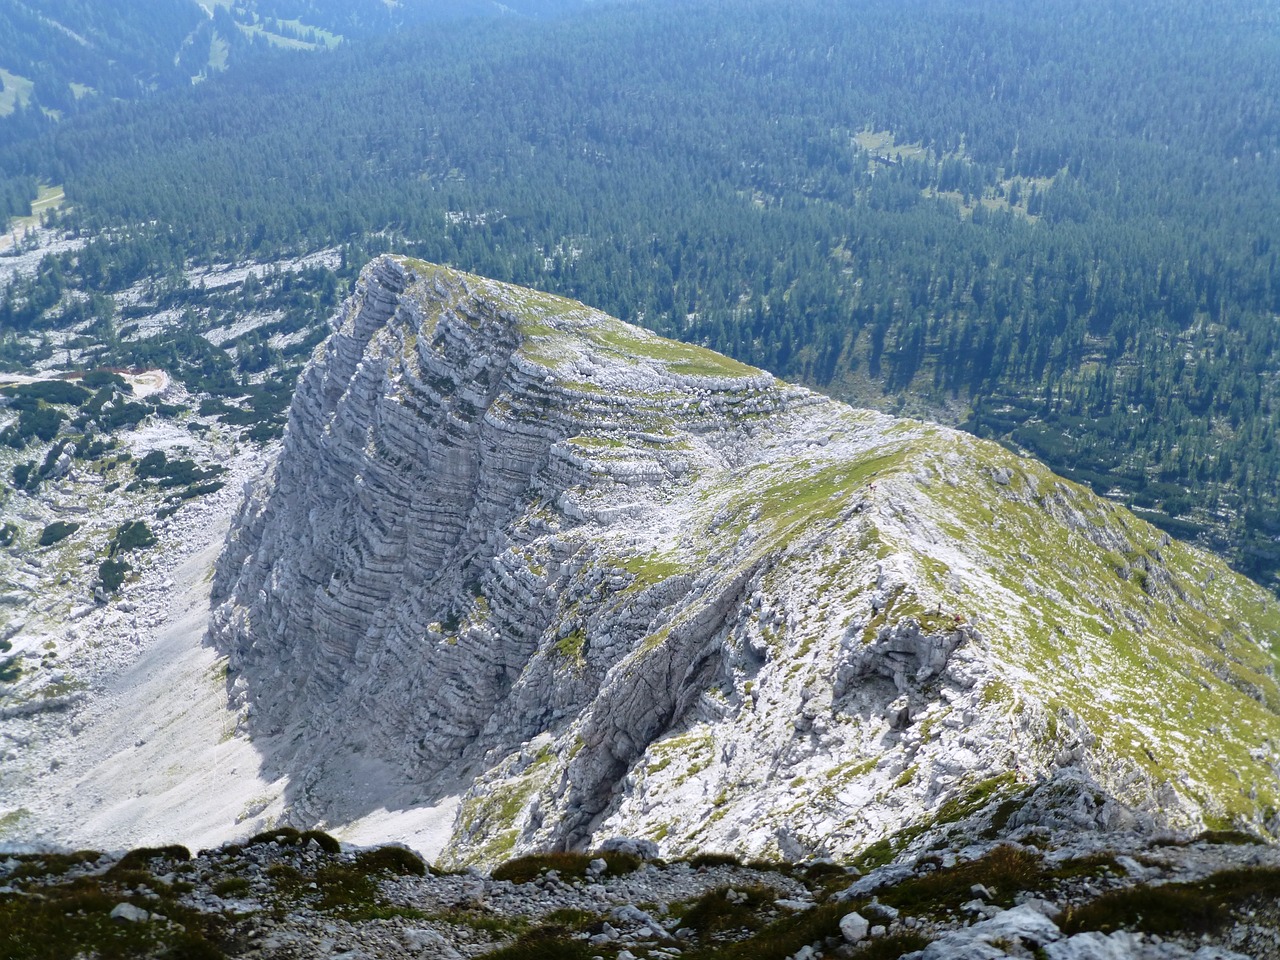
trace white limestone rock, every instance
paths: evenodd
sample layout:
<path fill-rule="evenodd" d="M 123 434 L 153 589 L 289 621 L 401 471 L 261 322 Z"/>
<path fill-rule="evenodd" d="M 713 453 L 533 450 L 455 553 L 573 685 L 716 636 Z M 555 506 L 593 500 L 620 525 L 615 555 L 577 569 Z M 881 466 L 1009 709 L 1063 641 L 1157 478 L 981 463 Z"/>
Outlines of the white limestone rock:
<path fill-rule="evenodd" d="M 839 922 L 839 927 L 844 940 L 850 944 L 856 944 L 861 942 L 868 936 L 870 928 L 870 922 L 855 911 L 843 916 Z"/>
<path fill-rule="evenodd" d="M 458 810 L 434 854 L 450 865 L 493 861 L 527 849 L 590 846 L 618 833 L 658 843 L 664 856 L 709 848 L 794 859 L 854 854 L 877 842 L 893 857 L 947 829 L 1011 829 L 1029 823 L 1018 807 L 1090 829 L 1193 827 L 1227 816 L 1260 829 L 1280 798 L 1263 744 L 1280 742 L 1274 647 L 1280 615 L 1264 593 L 1207 556 L 1174 543 L 1127 512 L 995 446 L 943 428 L 851 409 L 699 348 L 668 342 L 571 301 L 387 256 L 371 263 L 299 382 L 282 451 L 270 474 L 250 489 L 217 568 L 210 638 L 229 658 L 228 691 L 271 776 L 287 776 L 286 817 L 338 826 L 381 811 Z M 1257 790 L 1248 797 L 1219 772 L 1226 763 Z"/>

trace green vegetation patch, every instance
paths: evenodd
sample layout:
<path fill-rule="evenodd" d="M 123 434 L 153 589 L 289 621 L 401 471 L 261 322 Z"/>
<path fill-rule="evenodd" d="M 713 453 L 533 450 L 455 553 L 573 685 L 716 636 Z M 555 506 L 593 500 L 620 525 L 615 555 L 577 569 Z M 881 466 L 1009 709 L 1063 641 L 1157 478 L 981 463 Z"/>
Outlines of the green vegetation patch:
<path fill-rule="evenodd" d="M 44 547 L 53 545 L 69 537 L 81 528 L 81 524 L 73 522 L 56 521 L 44 527 L 38 540 L 38 545 Z"/>
<path fill-rule="evenodd" d="M 133 569 L 125 560 L 118 558 L 109 558 L 100 564 L 98 570 L 98 577 L 103 590 L 109 593 L 117 592 L 123 584 L 128 574 Z"/>
<path fill-rule="evenodd" d="M 0 955 L 9 960 L 67 960 L 88 955 L 105 960 L 130 960 L 143 956 L 193 960 L 220 960 L 225 954 L 228 919 L 218 914 L 203 914 L 181 904 L 175 889 L 159 881 L 147 870 L 117 864 L 105 875 L 60 879 L 73 868 L 96 862 L 101 855 L 88 851 L 71 854 L 21 856 L 22 864 L 6 881 L 21 892 L 0 895 Z M 110 912 L 123 901 L 165 918 L 126 922 L 111 919 Z M 162 848 L 131 852 L 136 864 L 153 860 L 152 854 L 173 860 L 180 848 Z M 159 899 L 142 898 L 135 890 L 145 884 Z"/>
<path fill-rule="evenodd" d="M 118 527 L 108 546 L 109 556 L 115 557 L 118 553 L 147 548 L 154 545 L 158 542 L 145 521 L 128 521 Z"/>
<path fill-rule="evenodd" d="M 587 338 L 620 354 L 625 358 L 638 357 L 660 361 L 670 372 L 686 376 L 739 378 L 759 376 L 760 370 L 700 346 L 670 340 L 629 328 L 610 320 L 607 324 L 593 326 L 583 331 Z"/>
<path fill-rule="evenodd" d="M 226 472 L 224 467 L 216 466 L 201 469 L 190 459 L 169 460 L 163 450 L 153 450 L 135 463 L 134 470 L 137 481 L 153 481 L 158 488 L 164 489 L 206 482 Z"/>
<path fill-rule="evenodd" d="M 20 409 L 36 409 L 40 403 L 79 406 L 91 399 L 92 395 L 89 390 L 69 380 L 51 379 L 9 386 L 0 387 L 0 394 L 11 398 L 11 405 Z"/>
<path fill-rule="evenodd" d="M 53 407 L 42 405 L 37 407 L 21 410 L 17 423 L 7 426 L 0 434 L 0 442 L 14 448 L 23 448 L 33 439 L 45 442 L 53 441 L 61 425 L 67 418 L 65 414 Z"/>
<path fill-rule="evenodd" d="M 383 846 L 371 850 L 363 851 L 356 856 L 355 863 L 356 867 L 370 873 L 384 872 L 399 875 L 425 876 L 428 872 L 425 862 L 415 853 L 405 848 L 394 846 Z"/>
<path fill-rule="evenodd" d="M 692 857 L 689 861 L 690 865 L 695 868 L 712 868 L 724 866 L 741 866 L 741 859 L 732 854 L 717 852 L 703 852 Z"/>
<path fill-rule="evenodd" d="M 879 895 L 882 901 L 913 915 L 938 916 L 958 910 L 961 904 L 973 898 L 972 887 L 976 884 L 984 884 L 992 892 L 992 902 L 1005 907 L 1012 907 L 1014 895 L 1021 891 L 1043 889 L 1051 879 L 1039 855 L 1003 843 L 978 859 L 910 878 Z"/>
<path fill-rule="evenodd" d="M 0 657 L 0 683 L 13 683 L 21 676 L 20 657 L 16 656 Z M 0 639 L 0 654 L 8 654 L 12 649 L 12 643 L 6 639 Z M 0 819 L 0 826 L 4 825 L 3 819 Z"/>
<path fill-rule="evenodd" d="M 15 857 L 21 864 L 7 877 L 10 883 L 29 878 L 47 878 L 63 876 L 74 867 L 86 864 L 94 864 L 102 857 L 98 851 L 85 850 L 69 853 L 19 854 Z"/>
<path fill-rule="evenodd" d="M 1232 923 L 1237 913 L 1254 905 L 1280 899 L 1280 868 L 1242 868 L 1220 871 L 1198 882 L 1139 886 L 1110 892 L 1080 907 L 1069 908 L 1056 919 L 1059 925 L 1068 935 L 1085 931 L 1108 932 L 1123 929 L 1162 935 L 1211 933 Z"/>
<path fill-rule="evenodd" d="M 490 953 L 481 955 L 487 960 L 590 960 L 597 955 L 597 949 L 590 946 L 584 941 L 574 937 L 571 931 L 561 925 L 546 925 L 521 935 L 515 943 Z"/>
<path fill-rule="evenodd" d="M 108 872 L 108 876 L 130 870 L 146 869 L 157 859 L 175 862 L 187 862 L 191 860 L 191 853 L 187 847 L 180 845 L 168 845 L 163 847 L 147 848 L 136 848 L 126 853 Z"/>
<path fill-rule="evenodd" d="M 639 868 L 644 861 L 636 855 L 615 851 L 593 854 L 578 852 L 549 852 L 526 855 L 506 862 L 494 869 L 491 876 L 495 880 L 505 880 L 515 883 L 529 883 L 553 869 L 563 879 L 585 879 L 591 861 L 598 858 L 604 860 L 608 866 L 607 873 L 613 876 L 625 875 Z"/>
<path fill-rule="evenodd" d="M 637 554 L 622 558 L 610 558 L 605 561 L 610 566 L 623 569 L 635 578 L 634 585 L 648 586 L 659 583 L 676 576 L 689 572 L 689 565 L 668 553 L 654 552 L 645 554 Z"/>
<path fill-rule="evenodd" d="M 736 931 L 758 931 L 765 926 L 764 913 L 771 908 L 779 895 L 775 889 L 761 886 L 744 885 L 732 887 L 722 886 L 708 892 L 694 901 L 686 908 L 677 912 L 680 919 L 679 925 L 696 931 L 701 939 L 714 934 Z M 737 895 L 731 900 L 728 896 L 731 890 Z"/>
<path fill-rule="evenodd" d="M 300 831 L 295 828 L 286 826 L 259 833 L 246 840 L 243 846 L 266 845 L 274 842 L 281 846 L 306 846 L 313 842 L 327 853 L 336 854 L 340 852 L 341 848 L 340 842 L 328 834 L 317 830 Z"/>
<path fill-rule="evenodd" d="M 690 960 L 786 960 L 806 945 L 833 937 L 840 938 L 839 921 L 852 908 L 847 903 L 827 903 L 805 911 L 784 916 L 756 930 L 749 938 L 736 943 L 709 945 L 687 951 L 683 955 Z M 920 949 L 926 944 L 922 942 L 911 949 Z"/>

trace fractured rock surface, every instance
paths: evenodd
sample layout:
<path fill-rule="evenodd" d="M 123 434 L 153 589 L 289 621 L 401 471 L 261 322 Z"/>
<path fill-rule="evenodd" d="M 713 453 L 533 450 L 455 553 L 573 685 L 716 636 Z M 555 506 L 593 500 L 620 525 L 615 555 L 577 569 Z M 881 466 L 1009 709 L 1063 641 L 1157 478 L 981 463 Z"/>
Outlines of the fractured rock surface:
<path fill-rule="evenodd" d="M 615 833 L 653 839 L 666 854 L 713 848 L 791 858 L 852 854 L 880 841 L 893 853 L 990 805 L 1008 803 L 1003 820 L 1016 827 L 1022 801 L 1061 787 L 1052 815 L 1088 829 L 1227 824 L 1272 831 L 1280 730 L 1275 601 L 1214 559 L 1173 542 L 1129 513 L 995 446 L 943 428 L 851 409 L 699 348 L 668 342 L 573 302 L 397 257 L 372 262 L 298 385 L 283 449 L 270 475 L 250 490 L 216 570 L 210 638 L 230 658 L 229 691 L 272 776 L 288 775 L 288 814 L 301 825 L 461 803 L 433 854 L 453 863 L 492 862 L 522 849 L 589 846 Z"/>

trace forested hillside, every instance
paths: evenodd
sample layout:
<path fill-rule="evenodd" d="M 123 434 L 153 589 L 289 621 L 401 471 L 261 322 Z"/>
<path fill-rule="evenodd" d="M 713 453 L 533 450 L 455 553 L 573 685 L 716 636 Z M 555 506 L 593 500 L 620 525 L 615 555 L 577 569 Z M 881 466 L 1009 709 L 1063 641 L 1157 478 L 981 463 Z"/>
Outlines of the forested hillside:
<path fill-rule="evenodd" d="M 135 100 L 159 90 L 190 85 L 259 54 L 275 51 L 325 51 L 347 38 L 388 33 L 413 24 L 470 18 L 548 16 L 579 8 L 585 0 L 419 0 L 390 4 L 377 0 L 0 0 L 0 142 L 22 138 L 107 100 Z"/>
<path fill-rule="evenodd" d="M 1280 454 L 1274 441 L 1280 302 L 1280 9 L 1258 0 L 1224 2 L 913 0 L 895 4 L 823 0 L 614 5 L 545 27 L 527 22 L 447 25 L 344 44 L 326 57 L 261 58 L 213 81 L 71 118 L 44 135 L 0 146 L 1 195 L 26 195 L 35 179 L 66 186 L 69 224 L 103 239 L 5 296 L 0 320 L 7 329 L 51 323 L 68 287 L 115 289 L 142 276 L 175 276 L 183 262 L 348 244 L 350 262 L 389 247 L 491 276 L 554 290 L 864 404 L 945 417 L 1038 454 L 1058 470 L 1123 498 L 1179 534 L 1204 538 L 1266 583 L 1280 570 Z"/>

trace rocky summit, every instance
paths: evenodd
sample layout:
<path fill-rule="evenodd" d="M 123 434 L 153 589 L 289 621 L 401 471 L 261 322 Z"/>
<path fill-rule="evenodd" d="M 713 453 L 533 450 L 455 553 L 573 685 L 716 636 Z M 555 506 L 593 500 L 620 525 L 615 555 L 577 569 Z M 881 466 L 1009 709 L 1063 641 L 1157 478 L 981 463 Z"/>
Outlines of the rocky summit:
<path fill-rule="evenodd" d="M 1233 828 L 1269 838 L 1279 829 L 1280 691 L 1274 678 L 1280 625 L 1275 599 L 1210 556 L 1176 542 L 1120 507 L 1002 448 L 938 426 L 855 410 L 698 347 L 670 342 L 571 301 L 395 256 L 371 262 L 297 386 L 281 454 L 266 478 L 250 487 L 215 572 L 210 640 L 229 658 L 227 683 L 240 724 L 284 787 L 282 822 L 333 828 L 377 814 L 431 822 L 418 846 L 445 867 L 488 866 L 529 851 L 591 849 L 613 835 L 651 841 L 665 858 L 712 851 L 795 862 L 827 856 L 868 866 L 919 856 L 942 841 L 1036 829 L 1144 833 Z"/>

